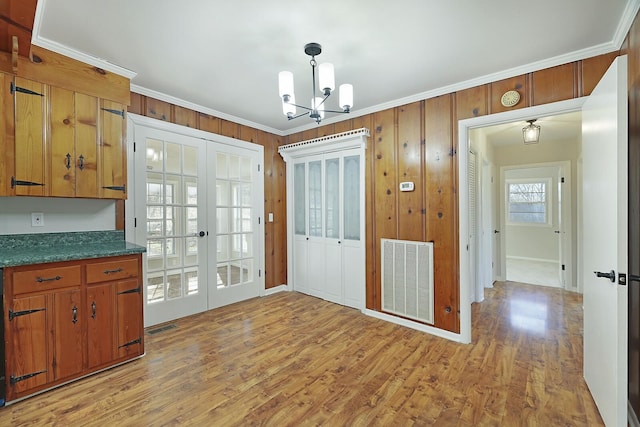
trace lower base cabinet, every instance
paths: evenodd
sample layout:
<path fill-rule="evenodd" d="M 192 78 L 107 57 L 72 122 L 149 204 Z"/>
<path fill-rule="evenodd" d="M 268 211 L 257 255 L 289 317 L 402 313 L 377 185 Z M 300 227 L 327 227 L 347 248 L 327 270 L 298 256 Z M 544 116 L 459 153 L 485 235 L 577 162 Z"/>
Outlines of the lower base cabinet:
<path fill-rule="evenodd" d="M 144 353 L 141 254 L 114 257 L 4 268 L 4 309 L 7 403 L 140 356 Z"/>

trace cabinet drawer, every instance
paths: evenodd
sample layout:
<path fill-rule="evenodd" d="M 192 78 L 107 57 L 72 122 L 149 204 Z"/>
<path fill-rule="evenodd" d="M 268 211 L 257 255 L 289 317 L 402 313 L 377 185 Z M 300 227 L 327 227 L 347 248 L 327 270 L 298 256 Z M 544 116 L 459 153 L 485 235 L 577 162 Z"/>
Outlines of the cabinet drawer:
<path fill-rule="evenodd" d="M 41 291 L 72 286 L 79 286 L 81 282 L 81 267 L 78 265 L 71 265 L 73 266 L 57 267 L 13 272 L 12 281 L 13 279 L 13 291 L 15 295 L 23 293 Z"/>
<path fill-rule="evenodd" d="M 94 283 L 117 280 L 136 277 L 139 275 L 138 268 L 138 262 L 137 258 L 124 258 L 104 262 L 90 263 L 86 265 L 87 283 Z"/>

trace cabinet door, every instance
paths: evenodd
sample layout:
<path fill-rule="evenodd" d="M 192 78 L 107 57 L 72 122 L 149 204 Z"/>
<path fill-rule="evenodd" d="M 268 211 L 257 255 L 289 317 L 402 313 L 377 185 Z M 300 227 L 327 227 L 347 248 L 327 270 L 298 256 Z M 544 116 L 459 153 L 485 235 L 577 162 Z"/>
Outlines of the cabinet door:
<path fill-rule="evenodd" d="M 81 293 L 79 289 L 56 292 L 53 296 L 54 307 L 53 308 L 53 317 L 54 357 L 53 362 L 54 380 L 63 379 L 81 373 L 83 368 L 83 361 L 84 345 L 82 337 L 82 324 L 83 308 L 81 302 Z"/>
<path fill-rule="evenodd" d="M 75 197 L 98 197 L 97 172 L 97 162 L 98 143 L 99 139 L 97 126 L 98 114 L 98 99 L 92 96 L 86 95 L 79 93 L 75 93 L 75 144 L 76 156 L 75 160 L 76 176 L 76 188 Z"/>
<path fill-rule="evenodd" d="M 74 92 L 56 87 L 50 87 L 51 133 L 51 146 L 50 165 L 51 169 L 50 196 L 73 197 L 75 193 L 76 176 L 75 171 L 75 121 Z"/>
<path fill-rule="evenodd" d="M 106 100 L 101 100 L 101 125 L 102 129 L 100 149 L 101 158 L 99 171 L 101 179 L 100 198 L 126 199 L 126 150 L 124 134 L 125 130 L 125 125 L 124 108 L 122 104 Z"/>
<path fill-rule="evenodd" d="M 117 308 L 118 356 L 122 357 L 142 354 L 143 344 L 142 292 L 138 277 L 135 279 L 125 280 L 117 283 Z"/>
<path fill-rule="evenodd" d="M 88 368 L 90 369 L 108 363 L 114 359 L 116 351 L 115 347 L 114 310 L 114 305 L 115 287 L 113 283 L 106 284 L 87 287 L 86 314 L 88 319 L 87 334 L 88 358 Z"/>
<path fill-rule="evenodd" d="M 8 325 L 8 347 L 7 374 L 9 378 L 9 384 L 7 400 L 12 400 L 17 394 L 47 384 L 49 366 L 47 355 L 49 354 L 47 342 L 47 319 L 46 298 L 43 294 L 35 296 L 13 299 L 11 308 L 5 321 Z"/>
<path fill-rule="evenodd" d="M 0 187 L 0 196 L 7 196 L 14 195 L 14 190 L 11 186 L 11 178 L 15 176 L 15 138 L 14 105 L 14 98 L 11 92 L 11 87 L 14 77 L 0 72 L 0 110 L 2 110 L 0 117 L 0 154 Z"/>
<path fill-rule="evenodd" d="M 15 176 L 12 182 L 16 195 L 35 196 L 47 196 L 45 185 L 46 172 L 44 131 L 46 98 L 45 93 L 45 85 L 39 83 L 16 77 L 14 86 L 15 118 Z"/>

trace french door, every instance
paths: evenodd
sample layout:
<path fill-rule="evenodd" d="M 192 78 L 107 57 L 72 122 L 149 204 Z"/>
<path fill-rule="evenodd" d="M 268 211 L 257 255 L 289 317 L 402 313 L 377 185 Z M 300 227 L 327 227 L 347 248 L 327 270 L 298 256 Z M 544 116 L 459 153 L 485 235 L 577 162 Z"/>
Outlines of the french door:
<path fill-rule="evenodd" d="M 208 164 L 215 164 L 215 178 L 209 179 L 209 189 L 215 191 L 209 195 L 210 201 L 215 201 L 215 206 L 212 210 L 215 216 L 215 239 L 209 238 L 211 252 L 215 254 L 215 283 L 210 287 L 209 300 L 210 309 L 257 296 L 263 281 L 260 266 L 257 261 L 261 252 L 261 239 L 264 234 L 259 232 L 261 228 L 263 175 L 260 171 L 260 158 L 255 152 L 241 148 L 226 146 L 210 151 Z"/>
<path fill-rule="evenodd" d="M 156 129 L 137 127 L 136 132 L 136 149 L 135 164 L 136 186 L 135 193 L 136 211 L 136 242 L 146 245 L 145 306 L 145 326 L 160 323 L 207 310 L 207 248 L 206 159 L 205 141 Z"/>
<path fill-rule="evenodd" d="M 146 246 L 145 263 L 145 326 L 150 326 L 257 296 L 264 292 L 264 227 L 262 219 L 264 212 L 263 147 L 257 145 L 160 122 L 133 115 L 132 137 L 135 141 L 135 151 L 132 156 L 133 184 L 134 191 L 127 202 L 127 219 L 133 218 L 132 228 L 136 243 Z"/>

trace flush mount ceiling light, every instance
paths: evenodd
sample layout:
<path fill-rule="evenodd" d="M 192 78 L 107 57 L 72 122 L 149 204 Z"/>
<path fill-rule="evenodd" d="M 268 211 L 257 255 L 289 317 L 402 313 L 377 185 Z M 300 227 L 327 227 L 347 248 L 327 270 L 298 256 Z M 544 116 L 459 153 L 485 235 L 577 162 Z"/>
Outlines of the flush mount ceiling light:
<path fill-rule="evenodd" d="M 540 130 L 540 126 L 534 124 L 537 119 L 528 120 L 529 125 L 526 126 L 522 129 L 524 142 L 526 144 L 533 144 L 539 142 Z"/>
<path fill-rule="evenodd" d="M 350 84 L 342 84 L 339 88 L 339 105 L 342 110 L 331 110 L 325 109 L 325 102 L 329 97 L 335 88 L 334 66 L 330 63 L 317 64 L 315 56 L 319 55 L 322 51 L 321 45 L 317 43 L 307 43 L 304 48 L 305 53 L 311 57 L 310 63 L 312 70 L 312 91 L 311 108 L 296 104 L 294 90 L 293 72 L 283 71 L 279 73 L 279 94 L 282 99 L 282 104 L 283 112 L 289 120 L 297 118 L 307 114 L 319 124 L 324 117 L 325 112 L 334 113 L 349 113 L 353 105 L 353 86 Z M 321 96 L 317 96 L 316 91 L 316 68 L 318 68 L 318 87 L 321 92 Z M 302 114 L 296 115 L 296 107 L 305 110 Z"/>

